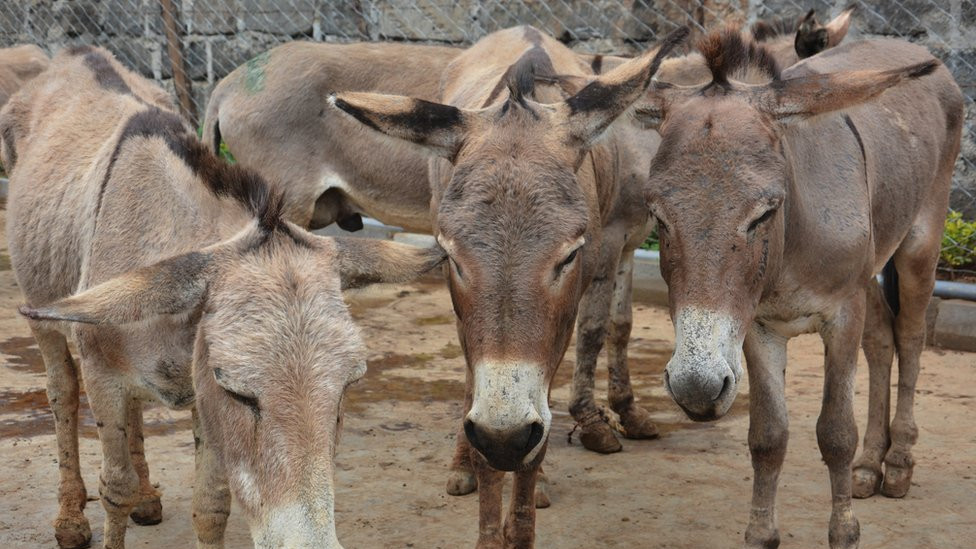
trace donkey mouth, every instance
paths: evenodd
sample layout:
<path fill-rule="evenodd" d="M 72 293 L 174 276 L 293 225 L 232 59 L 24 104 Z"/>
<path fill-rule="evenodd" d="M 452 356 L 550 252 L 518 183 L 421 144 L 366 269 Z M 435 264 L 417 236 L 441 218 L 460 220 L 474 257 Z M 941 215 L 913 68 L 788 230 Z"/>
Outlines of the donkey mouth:
<path fill-rule="evenodd" d="M 726 414 L 718 412 L 720 402 L 726 394 L 729 389 L 730 382 L 727 377 L 718 397 L 708 404 L 707 408 L 703 410 L 694 410 L 688 407 L 676 396 L 671 387 L 669 373 L 665 369 L 664 376 L 664 384 L 667 392 L 672 399 L 686 415 L 690 419 L 696 422 L 709 422 L 718 420 Z"/>

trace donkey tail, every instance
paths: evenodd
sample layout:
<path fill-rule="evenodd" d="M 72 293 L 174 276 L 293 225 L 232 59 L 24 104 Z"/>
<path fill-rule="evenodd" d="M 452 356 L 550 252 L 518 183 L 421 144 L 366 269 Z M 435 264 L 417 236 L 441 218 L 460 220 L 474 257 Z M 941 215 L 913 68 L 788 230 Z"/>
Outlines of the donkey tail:
<path fill-rule="evenodd" d="M 884 298 L 892 312 L 893 316 L 897 316 L 900 309 L 900 302 L 898 286 L 898 275 L 893 258 L 888 260 L 882 270 L 882 290 Z"/>
<path fill-rule="evenodd" d="M 207 146 L 212 148 L 212 151 L 219 156 L 222 139 L 219 124 L 219 111 L 223 96 L 224 96 L 223 89 L 226 78 L 218 84 L 214 90 L 209 100 L 205 117 L 202 129 L 202 139 Z"/>

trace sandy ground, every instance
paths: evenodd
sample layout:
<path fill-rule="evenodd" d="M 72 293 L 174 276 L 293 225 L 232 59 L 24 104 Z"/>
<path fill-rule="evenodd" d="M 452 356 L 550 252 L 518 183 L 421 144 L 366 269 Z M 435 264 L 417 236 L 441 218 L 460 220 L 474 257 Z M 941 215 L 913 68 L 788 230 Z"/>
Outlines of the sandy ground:
<path fill-rule="evenodd" d="M 443 491 L 462 395 L 463 372 L 448 293 L 436 280 L 409 285 L 374 289 L 348 296 L 370 350 L 369 372 L 351 391 L 337 463 L 337 517 L 339 538 L 347 548 L 453 548 L 474 546 L 477 529 L 477 496 L 451 497 Z M 630 363 L 638 397 L 660 423 L 665 436 L 656 441 L 625 441 L 622 454 L 599 456 L 566 441 L 573 424 L 566 411 L 573 360 L 562 364 L 551 395 L 555 417 L 546 464 L 551 481 L 553 506 L 538 513 L 537 544 L 538 548 L 628 547 L 711 548 L 740 546 L 748 515 L 752 471 L 746 447 L 748 386 L 742 386 L 732 414 L 713 424 L 690 423 L 663 392 L 661 374 L 672 347 L 672 328 L 664 310 L 637 304 Z M 862 528 L 862 548 L 972 548 L 976 529 L 976 355 L 930 350 L 925 352 L 916 410 L 920 432 L 913 489 L 903 501 L 878 498 L 854 503 Z M 5 235 L 0 238 L 0 396 L 0 547 L 56 548 L 50 523 L 56 513 L 57 468 L 53 427 L 44 392 L 43 367 L 26 325 L 13 312 L 21 299 L 10 268 Z M 791 343 L 788 388 L 792 438 L 780 483 L 779 516 L 784 548 L 825 547 L 830 498 L 826 472 L 817 449 L 814 428 L 821 398 L 822 344 L 809 335 Z M 147 413 L 147 451 L 153 478 L 163 490 L 164 522 L 152 527 L 129 526 L 129 547 L 185 548 L 195 540 L 189 518 L 193 478 L 192 445 L 188 414 L 156 408 Z M 96 493 L 100 451 L 91 414 L 85 409 L 81 446 L 84 474 L 90 493 Z M 235 513 L 226 534 L 229 548 L 251 546 L 245 522 Z M 867 369 L 862 363 L 858 376 L 857 418 L 863 430 L 866 412 Z M 97 545 L 101 540 L 103 512 L 96 500 L 87 509 Z"/>

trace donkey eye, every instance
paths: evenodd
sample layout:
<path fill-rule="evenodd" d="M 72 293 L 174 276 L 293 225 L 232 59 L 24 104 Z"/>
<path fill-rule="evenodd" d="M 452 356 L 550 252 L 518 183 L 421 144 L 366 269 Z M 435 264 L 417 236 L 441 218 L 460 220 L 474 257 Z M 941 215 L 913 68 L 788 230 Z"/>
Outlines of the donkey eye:
<path fill-rule="evenodd" d="M 453 258 L 449 258 L 449 261 L 457 277 L 462 278 L 463 278 L 463 272 L 459 265 Z"/>
<path fill-rule="evenodd" d="M 223 388 L 226 393 L 233 399 L 238 402 L 247 407 L 259 418 L 261 414 L 261 410 L 258 399 L 254 397 L 239 394 L 226 388 Z"/>
<path fill-rule="evenodd" d="M 772 218 L 776 211 L 776 207 L 768 210 L 764 213 L 758 218 L 751 222 L 748 228 L 747 232 L 751 234 L 761 225 Z"/>
<path fill-rule="evenodd" d="M 555 270 L 557 274 L 560 273 L 567 267 L 574 262 L 578 255 L 580 248 L 578 247 L 571 252 L 563 261 L 556 266 Z"/>

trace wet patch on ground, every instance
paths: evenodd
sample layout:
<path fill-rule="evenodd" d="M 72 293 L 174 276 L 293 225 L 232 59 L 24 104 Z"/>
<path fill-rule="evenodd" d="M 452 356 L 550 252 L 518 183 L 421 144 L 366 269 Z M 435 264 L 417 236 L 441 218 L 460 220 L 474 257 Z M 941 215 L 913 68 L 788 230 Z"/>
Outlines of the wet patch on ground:
<path fill-rule="evenodd" d="M 8 254 L 0 252 L 0 271 L 8 271 L 12 269 L 10 257 Z"/>
<path fill-rule="evenodd" d="M 463 376 L 456 379 L 445 379 L 442 373 L 431 377 L 420 375 L 398 375 L 395 370 L 410 369 L 425 370 L 429 368 L 429 363 L 437 357 L 425 353 L 411 354 L 387 353 L 367 361 L 367 372 L 363 379 L 349 388 L 346 397 L 346 412 L 356 413 L 365 411 L 369 403 L 384 401 L 413 402 L 455 401 L 463 399 L 464 391 Z"/>
<path fill-rule="evenodd" d="M 0 354 L 7 355 L 3 362 L 5 365 L 13 370 L 20 372 L 40 374 L 45 373 L 45 368 L 41 354 L 33 337 L 13 337 L 0 342 Z"/>

